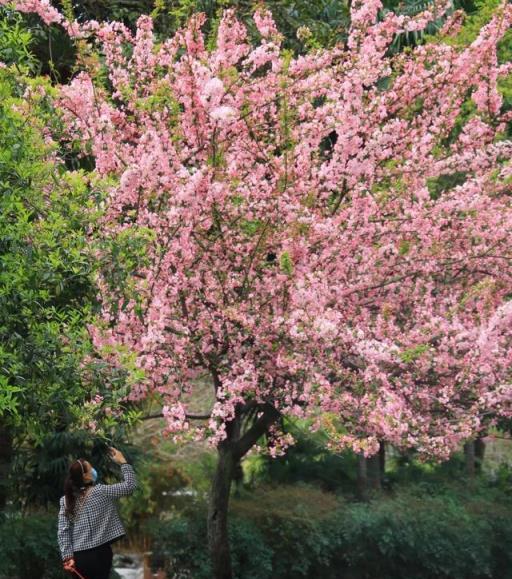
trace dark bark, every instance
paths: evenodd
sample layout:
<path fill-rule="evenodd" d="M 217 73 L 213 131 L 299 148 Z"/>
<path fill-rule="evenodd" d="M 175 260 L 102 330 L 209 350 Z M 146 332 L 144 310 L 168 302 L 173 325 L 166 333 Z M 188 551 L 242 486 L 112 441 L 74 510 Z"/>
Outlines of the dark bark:
<path fill-rule="evenodd" d="M 385 443 L 381 440 L 379 443 L 379 450 L 377 454 L 367 459 L 367 468 L 368 490 L 381 490 L 385 473 L 385 462 L 386 458 L 385 451 Z"/>
<path fill-rule="evenodd" d="M 380 470 L 381 482 L 385 475 L 386 465 L 386 448 L 385 443 L 384 441 L 380 441 L 379 446 L 379 462 Z"/>
<path fill-rule="evenodd" d="M 5 509 L 8 496 L 8 479 L 10 471 L 13 453 L 13 440 L 9 429 L 5 424 L 0 424 L 0 511 Z"/>
<path fill-rule="evenodd" d="M 475 441 L 475 464 L 476 470 L 479 474 L 482 470 L 483 464 L 485 456 L 486 445 L 484 440 L 482 437 L 478 437 Z"/>
<path fill-rule="evenodd" d="M 230 492 L 233 480 L 240 468 L 240 462 L 245 455 L 274 422 L 278 420 L 280 416 L 279 412 L 270 404 L 258 406 L 259 417 L 255 418 L 250 428 L 242 434 L 242 422 L 245 412 L 256 409 L 254 404 L 238 409 L 236 418 L 226 425 L 226 439 L 218 445 L 218 462 L 211 489 L 208 513 L 208 541 L 212 567 L 212 579 L 232 579 L 233 575 L 231 563 L 228 530 L 228 512 Z"/>
<path fill-rule="evenodd" d="M 232 579 L 232 572 L 228 532 L 228 510 L 231 485 L 235 468 L 235 458 L 231 442 L 219 444 L 218 451 L 218 459 L 216 471 L 212 483 L 208 513 L 208 541 L 212 564 L 212 574 L 215 579 Z"/>
<path fill-rule="evenodd" d="M 375 454 L 377 455 L 372 456 L 367 459 L 367 468 L 368 488 L 371 490 L 381 490 L 381 477 L 380 458 L 379 454 Z"/>
<path fill-rule="evenodd" d="M 368 459 L 362 454 L 358 454 L 357 471 L 357 481 L 356 490 L 357 498 L 362 501 L 366 501 L 368 498 Z"/>
<path fill-rule="evenodd" d="M 270 404 L 266 404 L 262 409 L 263 413 L 255 422 L 253 426 L 237 441 L 236 450 L 237 455 L 241 458 L 247 453 L 258 440 L 262 436 L 268 431 L 269 427 L 273 425 L 280 417 L 280 413 Z"/>
<path fill-rule="evenodd" d="M 475 449 L 475 442 L 472 440 L 465 442 L 464 447 L 465 463 L 466 473 L 470 478 L 474 478 L 476 472 Z"/>

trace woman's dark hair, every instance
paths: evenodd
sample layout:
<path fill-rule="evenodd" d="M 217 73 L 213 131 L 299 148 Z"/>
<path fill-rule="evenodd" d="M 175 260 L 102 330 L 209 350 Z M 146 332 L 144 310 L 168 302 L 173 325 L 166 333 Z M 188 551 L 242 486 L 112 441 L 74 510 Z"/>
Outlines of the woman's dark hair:
<path fill-rule="evenodd" d="M 65 504 L 65 512 L 68 517 L 73 517 L 77 498 L 87 485 L 82 476 L 86 473 L 85 459 L 80 458 L 72 463 L 69 468 L 68 474 L 65 480 L 64 486 Z"/>

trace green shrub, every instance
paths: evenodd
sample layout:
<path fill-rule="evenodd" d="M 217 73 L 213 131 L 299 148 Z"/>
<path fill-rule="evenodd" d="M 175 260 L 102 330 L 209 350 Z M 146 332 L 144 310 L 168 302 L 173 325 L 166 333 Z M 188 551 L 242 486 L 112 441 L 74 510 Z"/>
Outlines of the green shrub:
<path fill-rule="evenodd" d="M 0 525 L 0 579 L 64 579 L 69 576 L 63 573 L 60 554 L 58 548 L 56 532 L 56 515 L 40 514 L 31 514 L 25 517 L 15 516 L 4 517 Z"/>
<path fill-rule="evenodd" d="M 33 514 L 23 517 L 19 515 L 6 516 L 2 513 L 0 521 L 0 579 L 70 579 L 70 575 L 63 571 L 61 559 L 57 541 L 57 515 L 48 513 L 42 514 Z M 113 570 L 109 579 L 121 579 L 119 574 Z"/>
<path fill-rule="evenodd" d="M 233 500 L 230 517 L 230 536 L 234 574 L 239 579 L 292 579 L 296 578 L 355 579 L 512 579 L 512 555 L 509 548 L 512 540 L 512 503 L 502 491 L 490 487 L 452 488 L 439 486 L 436 491 L 412 485 L 390 497 L 382 496 L 367 504 L 343 502 L 331 494 L 304 486 L 279 487 L 275 489 L 260 489 L 251 494 Z M 155 521 L 149 529 L 152 536 L 154 553 L 167 562 L 169 577 L 191 577 L 195 579 L 205 579 L 211 577 L 206 546 L 206 506 L 198 504 L 193 510 L 176 514 L 165 521 Z"/>
<path fill-rule="evenodd" d="M 194 579 L 211 579 L 211 570 L 207 547 L 206 518 L 206 508 L 204 507 L 187 514 L 177 514 L 173 517 L 165 521 L 152 521 L 146 526 L 153 539 L 153 550 L 156 556 L 155 560 L 159 562 L 163 560 L 168 571 L 168 577 L 190 577 Z M 232 559 L 235 576 L 246 579 L 266 579 L 272 576 L 272 561 L 273 551 L 271 547 L 266 545 L 260 530 L 249 520 L 233 517 L 230 523 L 230 539 Z"/>
<path fill-rule="evenodd" d="M 358 570 L 356 577 L 367 578 L 378 576 L 382 579 L 405 579 L 410 577 L 463 579 L 491 577 L 490 547 L 492 542 L 491 526 L 487 520 L 480 520 L 468 514 L 462 506 L 443 499 L 427 498 L 415 500 L 411 497 L 400 497 L 395 500 L 376 502 L 366 505 L 352 505 L 346 514 L 338 514 L 338 528 L 342 528 L 342 538 L 341 563 Z"/>
<path fill-rule="evenodd" d="M 160 521 L 150 521 L 145 528 L 152 538 L 154 555 L 156 560 L 163 561 L 170 572 L 169 577 L 192 577 L 196 579 L 206 579 L 210 577 L 210 570 L 206 547 L 207 538 L 206 533 L 206 512 L 197 511 L 187 515 L 177 514 L 168 520 Z"/>

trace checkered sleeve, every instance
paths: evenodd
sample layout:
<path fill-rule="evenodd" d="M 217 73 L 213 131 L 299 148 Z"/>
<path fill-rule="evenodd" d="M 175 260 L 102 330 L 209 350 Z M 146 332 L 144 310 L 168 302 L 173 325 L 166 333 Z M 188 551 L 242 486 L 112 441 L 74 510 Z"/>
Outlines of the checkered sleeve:
<path fill-rule="evenodd" d="M 131 495 L 135 489 L 137 485 L 136 475 L 132 466 L 128 464 L 123 464 L 121 467 L 121 471 L 124 481 L 119 483 L 107 485 L 97 485 L 99 491 L 105 496 L 112 498 L 118 498 Z"/>
<path fill-rule="evenodd" d="M 58 519 L 58 541 L 62 559 L 63 560 L 73 557 L 72 532 L 71 523 L 65 512 L 65 498 L 62 496 L 60 503 L 60 509 Z"/>

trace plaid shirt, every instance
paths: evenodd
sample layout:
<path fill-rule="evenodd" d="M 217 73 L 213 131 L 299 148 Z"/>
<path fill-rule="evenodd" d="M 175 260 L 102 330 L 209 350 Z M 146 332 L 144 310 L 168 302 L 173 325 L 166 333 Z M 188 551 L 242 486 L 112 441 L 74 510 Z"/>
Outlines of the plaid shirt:
<path fill-rule="evenodd" d="M 60 510 L 58 520 L 58 541 L 63 560 L 72 557 L 74 552 L 93 548 L 112 541 L 126 534 L 118 513 L 116 499 L 132 494 L 137 485 L 136 477 L 132 466 L 128 464 L 122 464 L 121 469 L 123 477 L 123 482 L 109 485 L 97 484 L 92 487 L 81 506 L 77 506 L 76 517 L 69 519 L 65 512 L 65 497 L 60 498 Z"/>

